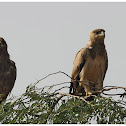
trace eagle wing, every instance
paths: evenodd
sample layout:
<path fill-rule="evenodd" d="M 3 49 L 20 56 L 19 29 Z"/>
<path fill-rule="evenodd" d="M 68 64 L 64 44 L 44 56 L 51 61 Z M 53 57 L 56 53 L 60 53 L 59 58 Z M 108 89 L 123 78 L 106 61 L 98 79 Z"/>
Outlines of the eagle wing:
<path fill-rule="evenodd" d="M 108 59 L 107 52 L 105 52 L 105 59 L 106 59 L 105 63 L 106 61 L 105 66 L 105 70 L 104 74 L 103 79 L 104 80 L 106 72 L 108 68 Z M 105 51 L 106 51 L 106 50 L 105 49 Z"/>
<path fill-rule="evenodd" d="M 12 60 L 9 59 L 6 63 L 5 61 L 4 64 L 2 62 L 0 69 L 1 70 L 0 73 L 1 73 L 0 78 L 0 88 L 1 86 L 0 91 L 1 96 L 0 99 L 0 103 L 7 98 L 7 97 L 11 91 L 14 85 L 16 78 L 16 70 L 17 72 L 15 64 Z"/>
<path fill-rule="evenodd" d="M 75 91 L 79 84 L 79 83 L 74 80 L 79 80 L 80 79 L 79 75 L 85 63 L 86 59 L 87 52 L 87 48 L 85 48 L 87 47 L 83 48 L 77 53 L 73 63 L 72 78 L 72 79 L 69 92 L 70 94 L 75 94 Z M 73 93 L 72 92 L 73 89 Z"/>

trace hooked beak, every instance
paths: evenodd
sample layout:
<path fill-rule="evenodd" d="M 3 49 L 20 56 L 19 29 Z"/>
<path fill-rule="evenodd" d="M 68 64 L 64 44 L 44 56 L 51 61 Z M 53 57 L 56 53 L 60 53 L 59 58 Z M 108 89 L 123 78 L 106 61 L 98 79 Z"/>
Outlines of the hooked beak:
<path fill-rule="evenodd" d="M 105 36 L 105 32 L 103 30 L 100 35 L 101 36 Z"/>

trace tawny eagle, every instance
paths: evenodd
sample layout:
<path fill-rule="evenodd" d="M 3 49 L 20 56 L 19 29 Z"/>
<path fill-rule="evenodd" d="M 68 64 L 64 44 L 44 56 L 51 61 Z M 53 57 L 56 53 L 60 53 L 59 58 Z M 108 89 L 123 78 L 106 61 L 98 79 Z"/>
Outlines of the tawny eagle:
<path fill-rule="evenodd" d="M 7 98 L 8 94 L 10 93 L 14 85 L 16 78 L 16 68 L 15 64 L 11 59 L 10 61 L 10 57 L 7 50 L 7 45 L 6 41 L 2 38 L 0 36 L 0 103 Z"/>
<path fill-rule="evenodd" d="M 91 31 L 89 43 L 77 53 L 75 58 L 74 60 L 72 74 L 72 79 L 70 87 L 70 91 L 69 92 L 70 94 L 79 95 L 88 95 L 95 94 L 99 94 L 101 93 L 97 93 L 103 88 L 103 81 L 105 77 L 106 72 L 108 67 L 108 60 L 107 53 L 105 47 L 104 41 L 105 37 L 105 30 L 101 29 L 96 29 L 92 31 Z"/>

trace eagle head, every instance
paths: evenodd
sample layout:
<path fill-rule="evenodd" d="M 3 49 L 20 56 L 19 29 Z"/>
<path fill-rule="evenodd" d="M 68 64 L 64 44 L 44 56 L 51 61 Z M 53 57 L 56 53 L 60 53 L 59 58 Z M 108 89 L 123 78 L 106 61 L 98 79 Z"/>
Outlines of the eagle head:
<path fill-rule="evenodd" d="M 0 38 L 0 51 L 6 51 L 7 49 L 7 44 L 5 40 L 1 37 Z"/>
<path fill-rule="evenodd" d="M 91 31 L 90 35 L 90 39 L 91 41 L 96 43 L 97 42 L 104 42 L 105 36 L 105 30 L 103 29 L 96 29 L 92 31 Z"/>

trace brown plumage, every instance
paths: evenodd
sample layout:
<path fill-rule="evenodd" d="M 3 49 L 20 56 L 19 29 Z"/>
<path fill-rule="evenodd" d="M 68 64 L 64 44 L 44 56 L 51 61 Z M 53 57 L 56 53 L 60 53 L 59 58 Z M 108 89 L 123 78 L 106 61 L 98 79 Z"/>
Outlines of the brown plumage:
<path fill-rule="evenodd" d="M 96 93 L 97 91 L 102 89 L 103 87 L 103 81 L 105 77 L 106 72 L 108 67 L 108 59 L 107 54 L 104 43 L 105 34 L 105 30 L 101 29 L 96 29 L 91 32 L 90 37 L 89 43 L 77 53 L 75 58 L 74 60 L 72 74 L 72 80 L 69 93 L 71 94 L 78 95 L 85 95 L 98 94 L 100 93 Z M 77 80 L 79 81 L 76 81 Z"/>
<path fill-rule="evenodd" d="M 14 85 L 16 78 L 16 68 L 15 64 L 11 59 L 10 61 L 10 57 L 7 50 L 7 45 L 4 39 L 2 38 L 0 38 L 0 103 L 7 98 L 8 95 L 11 91 Z"/>

